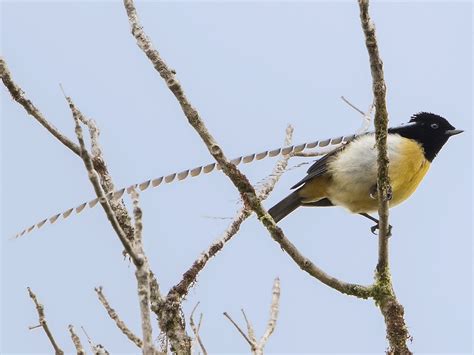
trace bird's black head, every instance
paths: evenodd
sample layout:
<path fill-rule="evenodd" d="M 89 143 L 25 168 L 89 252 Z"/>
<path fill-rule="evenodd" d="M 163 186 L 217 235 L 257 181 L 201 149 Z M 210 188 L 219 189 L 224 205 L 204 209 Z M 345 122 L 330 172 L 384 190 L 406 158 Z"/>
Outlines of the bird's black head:
<path fill-rule="evenodd" d="M 412 116 L 410 120 L 407 124 L 397 127 L 389 129 L 389 133 L 395 133 L 407 138 L 413 139 L 422 145 L 426 159 L 432 161 L 440 150 L 450 137 L 463 132 L 462 130 L 455 129 L 446 119 L 436 114 L 425 112 L 421 112 Z"/>

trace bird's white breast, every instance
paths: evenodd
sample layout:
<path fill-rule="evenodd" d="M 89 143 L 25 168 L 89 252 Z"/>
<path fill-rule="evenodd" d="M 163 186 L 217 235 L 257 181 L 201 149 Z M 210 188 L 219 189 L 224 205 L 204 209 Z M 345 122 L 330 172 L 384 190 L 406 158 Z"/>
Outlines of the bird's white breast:
<path fill-rule="evenodd" d="M 349 146 L 338 154 L 337 158 L 329 163 L 329 170 L 334 181 L 328 192 L 329 197 L 332 202 L 337 205 L 341 205 L 355 212 L 362 212 L 358 206 L 369 197 L 370 192 L 376 184 L 377 178 L 377 151 L 374 134 L 369 134 L 360 137 L 351 142 Z M 390 162 L 395 162 L 402 158 L 402 136 L 392 134 L 387 136 L 387 150 Z"/>

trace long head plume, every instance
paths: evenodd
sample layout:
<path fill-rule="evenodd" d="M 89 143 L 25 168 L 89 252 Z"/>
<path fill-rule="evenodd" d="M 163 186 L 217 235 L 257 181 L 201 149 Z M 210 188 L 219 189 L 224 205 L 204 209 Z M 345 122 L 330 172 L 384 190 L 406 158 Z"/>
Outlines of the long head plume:
<path fill-rule="evenodd" d="M 268 150 L 248 155 L 238 157 L 230 161 L 237 166 L 242 163 L 246 164 L 269 157 L 274 157 L 282 155 L 301 153 L 306 150 L 326 147 L 335 149 L 353 139 L 356 135 L 345 136 L 295 145 Z M 139 188 L 143 192 L 151 187 L 155 188 L 163 184 L 168 184 L 177 181 L 181 181 L 191 177 L 195 177 L 203 174 L 207 174 L 215 170 L 219 170 L 220 166 L 216 163 L 209 164 L 151 179 L 116 190 L 107 194 L 106 198 L 110 200 L 119 200 L 126 192 L 129 193 L 135 188 Z M 39 229 L 48 223 L 53 225 L 62 216 L 63 220 L 69 218 L 71 215 L 80 213 L 88 208 L 93 208 L 98 204 L 99 198 L 94 199 L 80 204 L 76 207 L 73 207 L 42 220 L 36 223 L 16 234 L 13 238 L 19 238 L 31 232 L 35 229 Z"/>

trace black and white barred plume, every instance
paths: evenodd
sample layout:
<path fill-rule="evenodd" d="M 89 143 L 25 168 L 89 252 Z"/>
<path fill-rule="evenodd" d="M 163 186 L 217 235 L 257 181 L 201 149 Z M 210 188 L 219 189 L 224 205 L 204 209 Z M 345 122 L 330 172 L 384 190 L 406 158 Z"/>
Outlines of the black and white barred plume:
<path fill-rule="evenodd" d="M 233 164 L 238 165 L 242 163 L 246 164 L 251 162 L 261 160 L 265 158 L 298 153 L 303 152 L 304 150 L 330 147 L 335 149 L 353 139 L 356 135 L 354 134 L 349 136 L 345 136 L 307 143 L 295 145 L 264 151 L 259 153 L 242 156 L 231 160 Z M 142 191 L 146 190 L 151 187 L 155 188 L 161 185 L 184 180 L 190 177 L 195 177 L 200 175 L 209 173 L 215 170 L 220 170 L 220 166 L 216 163 L 212 163 L 207 165 L 201 166 L 191 169 L 184 170 L 180 172 L 158 177 L 108 193 L 105 197 L 110 200 L 117 200 L 121 198 L 125 192 L 130 193 L 132 189 L 138 188 Z M 86 209 L 95 207 L 99 201 L 99 197 L 90 201 L 82 203 L 76 207 L 70 208 L 63 212 L 54 215 L 39 222 L 34 224 L 15 235 L 14 238 L 20 237 L 42 227 L 49 222 L 49 224 L 53 224 L 62 216 L 64 220 L 74 214 L 78 214 Z"/>

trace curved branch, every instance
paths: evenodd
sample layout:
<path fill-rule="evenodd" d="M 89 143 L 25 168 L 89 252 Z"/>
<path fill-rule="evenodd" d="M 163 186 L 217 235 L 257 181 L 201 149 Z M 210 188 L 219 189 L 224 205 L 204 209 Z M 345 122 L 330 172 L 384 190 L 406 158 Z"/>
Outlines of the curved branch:
<path fill-rule="evenodd" d="M 0 76 L 5 86 L 11 94 L 12 98 L 24 108 L 28 114 L 32 116 L 55 137 L 62 143 L 77 155 L 80 156 L 80 147 L 64 135 L 53 125 L 46 120 L 46 119 L 36 106 L 27 98 L 25 93 L 13 80 L 10 72 L 4 59 L 0 56 Z"/>
<path fill-rule="evenodd" d="M 114 308 L 113 309 L 105 296 L 103 292 L 102 286 L 94 288 L 94 289 L 97 294 L 99 300 L 108 314 L 110 318 L 114 321 L 121 332 L 140 349 L 142 348 L 143 344 L 142 340 L 130 330 L 123 320 L 119 316 L 116 312 Z"/>
<path fill-rule="evenodd" d="M 132 34 L 135 38 L 139 47 L 144 52 L 160 75 L 165 81 L 179 103 L 185 116 L 201 138 L 211 154 L 221 167 L 223 172 L 228 176 L 240 193 L 246 207 L 254 211 L 261 222 L 266 228 L 272 237 L 280 246 L 283 250 L 287 252 L 300 268 L 327 285 L 343 293 L 367 299 L 371 293 L 371 289 L 365 286 L 343 282 L 327 274 L 308 259 L 287 239 L 282 230 L 278 227 L 273 219 L 263 207 L 255 190 L 245 175 L 233 164 L 227 158 L 219 145 L 207 129 L 197 110 L 192 106 L 175 76 L 175 72 L 169 68 L 158 52 L 153 46 L 151 41 L 144 31 L 139 21 L 133 0 L 123 0 L 127 12 Z"/>
<path fill-rule="evenodd" d="M 243 206 L 234 217 L 232 222 L 220 238 L 212 243 L 183 275 L 183 278 L 174 286 L 170 289 L 169 294 L 175 293 L 181 297 L 185 297 L 190 287 L 196 280 L 199 274 L 204 268 L 209 260 L 222 250 L 225 245 L 235 236 L 240 229 L 241 224 L 251 215 L 251 210 Z M 291 155 L 283 155 L 276 164 L 271 174 L 262 184 L 257 194 L 261 200 L 265 200 L 273 190 L 276 184 L 286 169 Z M 292 140 L 293 128 L 290 124 L 286 130 L 285 145 L 290 145 Z"/>

